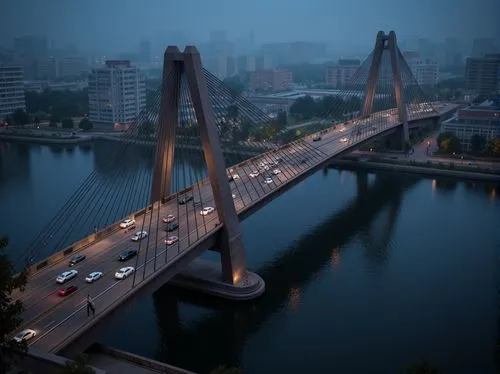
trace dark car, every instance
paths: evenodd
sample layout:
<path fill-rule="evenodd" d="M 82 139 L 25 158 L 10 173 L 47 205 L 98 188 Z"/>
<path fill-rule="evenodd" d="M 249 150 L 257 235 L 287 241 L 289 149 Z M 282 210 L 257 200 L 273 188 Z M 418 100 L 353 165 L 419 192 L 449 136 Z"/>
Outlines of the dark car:
<path fill-rule="evenodd" d="M 187 203 L 192 200 L 193 200 L 193 196 L 185 196 L 183 197 L 178 200 L 178 204 L 183 205 Z"/>
<path fill-rule="evenodd" d="M 314 139 L 311 139 L 315 142 L 323 140 L 321 139 L 323 138 L 319 135 L 316 136 L 312 138 Z"/>
<path fill-rule="evenodd" d="M 176 230 L 179 226 L 177 222 L 173 222 L 169 223 L 166 227 L 166 231 L 169 232 Z"/>
<path fill-rule="evenodd" d="M 228 175 L 228 180 L 229 182 L 233 182 L 234 180 L 233 176 L 232 175 Z"/>
<path fill-rule="evenodd" d="M 126 261 L 138 255 L 138 250 L 134 249 L 129 249 L 124 251 L 119 255 L 118 260 L 121 261 Z"/>
<path fill-rule="evenodd" d="M 77 290 L 77 286 L 75 285 L 71 285 L 59 290 L 58 293 L 61 296 L 67 296 L 72 293 L 76 291 Z"/>
<path fill-rule="evenodd" d="M 82 254 L 78 254 L 78 255 L 73 256 L 70 261 L 69 264 L 70 267 L 73 266 L 82 261 L 86 258 L 86 256 Z"/>

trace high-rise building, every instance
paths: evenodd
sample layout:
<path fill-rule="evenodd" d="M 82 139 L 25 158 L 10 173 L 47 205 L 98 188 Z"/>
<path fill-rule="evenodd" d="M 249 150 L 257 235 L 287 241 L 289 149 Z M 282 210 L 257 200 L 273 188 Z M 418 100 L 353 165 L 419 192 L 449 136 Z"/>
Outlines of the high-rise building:
<path fill-rule="evenodd" d="M 419 59 L 421 58 L 406 58 L 406 60 L 418 85 L 423 86 L 435 86 L 439 80 L 439 65 L 437 61 L 427 58 Z"/>
<path fill-rule="evenodd" d="M 225 79 L 228 75 L 228 60 L 227 56 L 214 56 L 210 57 L 203 58 L 203 66 L 209 71 L 213 74 L 220 79 Z"/>
<path fill-rule="evenodd" d="M 104 67 L 93 69 L 89 75 L 89 117 L 91 121 L 98 124 L 121 125 L 132 124 L 146 104 L 146 89 L 144 76 L 137 67 L 132 66 L 128 60 L 108 60 Z"/>
<path fill-rule="evenodd" d="M 257 56 L 255 60 L 255 66 L 256 70 L 267 70 L 272 69 L 276 67 L 274 61 L 273 57 L 268 55 L 266 56 L 260 55 L 262 56 Z"/>
<path fill-rule="evenodd" d="M 36 60 L 36 78 L 40 80 L 53 80 L 59 77 L 59 71 L 58 60 L 53 56 L 45 58 L 40 58 Z"/>
<path fill-rule="evenodd" d="M 243 56 L 239 56 L 237 60 L 237 70 L 238 74 L 243 74 L 247 72 L 251 72 L 256 70 L 256 63 L 255 56 L 252 56 L 247 55 Z"/>
<path fill-rule="evenodd" d="M 64 57 L 59 60 L 59 76 L 63 78 L 67 78 L 76 77 L 84 73 L 88 73 L 89 67 L 89 63 L 88 59 L 82 56 L 67 56 L 69 57 Z"/>
<path fill-rule="evenodd" d="M 331 65 L 326 65 L 325 74 L 325 83 L 330 86 L 334 88 L 344 88 L 348 86 L 353 76 L 360 66 L 360 60 L 350 60 L 340 59 L 337 64 Z"/>
<path fill-rule="evenodd" d="M 496 92 L 500 89 L 500 54 L 488 54 L 483 57 L 475 57 L 467 59 L 466 68 L 466 89 L 469 93 L 482 94 L 487 95 Z"/>
<path fill-rule="evenodd" d="M 292 72 L 284 70 L 258 70 L 250 73 L 250 90 L 255 92 L 256 91 L 282 91 L 290 89 L 292 84 Z"/>
<path fill-rule="evenodd" d="M 25 96 L 23 80 L 24 80 L 22 67 L 18 65 L 0 65 L 0 119 L 10 115 L 18 109 L 26 110 Z"/>

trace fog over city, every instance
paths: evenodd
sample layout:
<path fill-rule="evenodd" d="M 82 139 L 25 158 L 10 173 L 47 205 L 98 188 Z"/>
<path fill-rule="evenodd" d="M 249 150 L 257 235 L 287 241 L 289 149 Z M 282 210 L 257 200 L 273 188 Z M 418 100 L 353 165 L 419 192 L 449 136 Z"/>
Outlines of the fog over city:
<path fill-rule="evenodd" d="M 498 18 L 500 7 L 498 0 L 461 1 L 445 0 L 398 1 L 394 0 L 359 0 L 343 1 L 321 0 L 268 0 L 240 1 L 218 0 L 205 1 L 199 0 L 174 1 L 164 0 L 106 0 L 67 1 L 57 0 L 1 0 L 0 12 L 3 16 L 0 28 L 0 44 L 9 47 L 14 37 L 22 35 L 44 35 L 56 46 L 63 46 L 69 43 L 77 45 L 80 50 L 115 52 L 133 49 L 142 39 L 151 41 L 155 54 L 169 43 L 198 43 L 208 40 L 212 30 L 224 30 L 229 40 L 247 39 L 253 33 L 255 43 L 302 41 L 319 41 L 328 43 L 330 48 L 348 53 L 368 52 L 379 29 L 396 31 L 400 40 L 415 37 L 423 37 L 438 40 L 450 37 L 469 39 L 476 37 L 494 37 L 500 40 L 500 29 Z"/>

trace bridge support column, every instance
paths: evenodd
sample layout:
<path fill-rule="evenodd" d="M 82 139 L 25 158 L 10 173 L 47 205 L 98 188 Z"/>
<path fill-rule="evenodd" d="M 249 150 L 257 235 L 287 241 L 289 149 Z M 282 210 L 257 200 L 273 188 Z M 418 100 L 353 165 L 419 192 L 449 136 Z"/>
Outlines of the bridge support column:
<path fill-rule="evenodd" d="M 182 74 L 186 78 L 199 129 L 202 146 L 219 221 L 223 226 L 218 235 L 217 246 L 221 256 L 220 279 L 212 279 L 200 275 L 214 274 L 214 268 L 210 265 L 206 271 L 200 268 L 202 262 L 198 261 L 195 273 L 187 271 L 190 282 L 190 288 L 194 288 L 192 280 L 196 276 L 198 280 L 196 288 L 215 294 L 221 291 L 221 296 L 230 298 L 231 286 L 238 295 L 234 298 L 241 298 L 242 289 L 247 289 L 248 293 L 245 297 L 249 298 L 259 296 L 265 289 L 264 281 L 257 274 L 248 274 L 239 220 L 234 204 L 226 171 L 225 162 L 216 125 L 212 106 L 198 50 L 193 46 L 189 46 L 181 53 L 177 47 L 168 46 L 164 57 L 163 86 L 157 146 L 153 171 L 152 202 L 162 200 L 170 195 L 171 181 L 174 162 L 175 138 L 178 123 L 179 95 Z M 257 283 L 259 293 L 255 291 L 257 286 L 253 283 Z"/>
<path fill-rule="evenodd" d="M 390 31 L 387 36 L 383 31 L 378 31 L 376 39 L 372 62 L 370 66 L 367 85 L 361 109 L 361 118 L 366 117 L 373 113 L 373 105 L 376 94 L 376 88 L 379 75 L 383 52 L 387 50 L 390 56 L 394 90 L 399 121 L 402 123 L 402 132 L 398 133 L 401 138 L 399 144 L 399 149 L 406 152 L 409 141 L 409 131 L 407 110 L 405 101 L 404 88 L 402 82 L 399 64 L 402 55 L 397 45 L 396 35 L 394 31 Z"/>

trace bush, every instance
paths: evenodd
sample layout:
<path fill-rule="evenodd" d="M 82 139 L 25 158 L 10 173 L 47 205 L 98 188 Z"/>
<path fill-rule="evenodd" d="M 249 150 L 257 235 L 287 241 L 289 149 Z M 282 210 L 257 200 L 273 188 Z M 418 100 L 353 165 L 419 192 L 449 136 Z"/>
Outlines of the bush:
<path fill-rule="evenodd" d="M 74 123 L 72 119 L 70 118 L 64 118 L 62 122 L 62 128 L 69 129 L 75 128 L 74 127 Z"/>
<path fill-rule="evenodd" d="M 83 118 L 80 122 L 79 124 L 79 128 L 85 131 L 91 130 L 93 127 L 93 125 L 91 121 L 87 118 Z"/>

